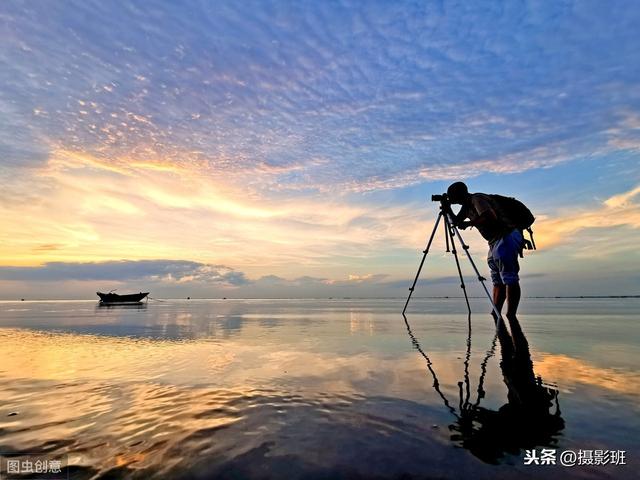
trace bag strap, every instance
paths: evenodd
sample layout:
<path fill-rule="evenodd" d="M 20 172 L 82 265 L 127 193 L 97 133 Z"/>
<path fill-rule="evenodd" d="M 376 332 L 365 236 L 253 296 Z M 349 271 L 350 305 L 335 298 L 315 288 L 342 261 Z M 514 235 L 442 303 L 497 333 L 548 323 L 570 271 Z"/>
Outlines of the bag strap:
<path fill-rule="evenodd" d="M 535 250 L 536 250 L 535 239 L 534 241 L 533 231 L 531 227 L 528 227 L 527 230 L 529 234 L 530 238 L 531 241 L 530 241 L 532 248 L 530 249 Z"/>
<path fill-rule="evenodd" d="M 530 240 L 524 238 L 524 232 L 522 229 L 521 231 L 523 239 L 523 243 L 520 249 L 519 254 L 520 258 L 523 258 L 523 250 L 536 250 L 536 247 L 531 227 L 526 228 L 526 229 L 528 233 L 529 231 Z"/>

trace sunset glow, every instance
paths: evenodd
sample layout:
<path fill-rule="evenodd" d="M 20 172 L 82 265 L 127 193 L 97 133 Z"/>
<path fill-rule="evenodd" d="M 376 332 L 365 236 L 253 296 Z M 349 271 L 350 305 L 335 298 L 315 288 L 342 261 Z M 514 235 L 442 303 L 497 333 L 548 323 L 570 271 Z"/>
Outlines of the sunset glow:
<path fill-rule="evenodd" d="M 218 2 L 182 6 L 166 3 L 139 10 L 134 3 L 88 2 L 2 4 L 0 91 L 0 176 L 3 186 L 0 196 L 0 298 L 89 298 L 97 288 L 150 289 L 163 296 L 397 296 L 405 293 L 438 209 L 429 199 L 455 180 L 466 180 L 471 190 L 519 197 L 534 211 L 538 249 L 523 260 L 523 286 L 530 295 L 637 294 L 640 229 L 640 38 L 637 34 L 639 8 L 576 3 L 573 10 L 551 3 L 528 10 L 515 5 L 503 11 L 488 8 L 377 4 L 308 5 L 302 10 L 260 1 L 254 8 Z M 452 265 L 442 252 L 431 261 L 425 276 L 433 282 L 427 296 L 451 293 Z M 475 230 L 463 232 L 483 267 L 486 245 Z"/>

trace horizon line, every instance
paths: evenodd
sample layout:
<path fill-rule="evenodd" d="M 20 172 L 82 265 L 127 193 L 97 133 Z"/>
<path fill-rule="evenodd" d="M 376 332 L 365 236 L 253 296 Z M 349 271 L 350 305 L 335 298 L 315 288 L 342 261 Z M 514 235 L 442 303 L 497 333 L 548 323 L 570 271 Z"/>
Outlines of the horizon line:
<path fill-rule="evenodd" d="M 182 297 L 148 298 L 152 301 L 189 300 L 397 300 L 395 299 L 404 300 L 405 296 L 373 297 L 357 297 L 353 296 L 345 297 L 327 297 L 323 296 L 321 297 Z M 585 299 L 606 298 L 640 298 L 640 294 L 632 295 L 584 295 L 524 296 L 521 298 L 538 299 L 577 299 L 581 298 Z M 80 298 L 35 298 L 31 299 L 23 298 L 17 299 L 0 299 L 0 303 L 46 302 L 49 301 L 74 301 L 79 302 L 100 301 L 96 299 Z M 418 296 L 412 298 L 416 299 L 464 299 L 464 296 L 441 295 L 437 296 Z M 484 296 L 467 296 L 471 299 L 482 299 L 487 298 Z"/>

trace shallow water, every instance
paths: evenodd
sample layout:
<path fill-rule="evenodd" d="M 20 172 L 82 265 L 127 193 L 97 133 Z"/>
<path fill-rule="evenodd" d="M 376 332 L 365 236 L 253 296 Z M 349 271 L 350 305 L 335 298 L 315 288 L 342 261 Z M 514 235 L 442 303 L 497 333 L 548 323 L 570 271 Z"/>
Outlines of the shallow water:
<path fill-rule="evenodd" d="M 497 336 L 484 299 L 472 300 L 471 336 L 463 299 L 414 299 L 406 323 L 400 314 L 403 299 L 373 300 L 198 300 L 152 301 L 140 307 L 98 307 L 95 302 L 0 302 L 0 454 L 17 459 L 24 452 L 42 452 L 52 456 L 68 454 L 67 472 L 71 478 L 515 478 L 633 478 L 640 462 L 639 375 L 640 299 L 525 299 L 520 312 L 521 335 L 514 325 Z M 627 465 L 580 466 L 524 465 L 525 448 L 565 450 L 625 450 Z"/>

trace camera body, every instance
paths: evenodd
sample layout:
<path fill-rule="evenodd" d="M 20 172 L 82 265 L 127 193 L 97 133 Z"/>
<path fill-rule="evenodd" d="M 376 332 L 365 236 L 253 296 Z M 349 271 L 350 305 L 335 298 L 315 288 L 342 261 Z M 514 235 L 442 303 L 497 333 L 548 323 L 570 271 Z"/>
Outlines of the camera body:
<path fill-rule="evenodd" d="M 431 200 L 435 202 L 440 202 L 440 207 L 443 212 L 453 214 L 453 213 L 451 209 L 451 204 L 448 196 L 447 193 L 432 195 Z"/>

